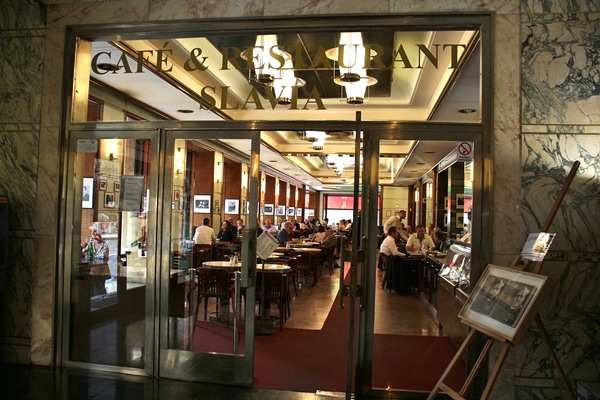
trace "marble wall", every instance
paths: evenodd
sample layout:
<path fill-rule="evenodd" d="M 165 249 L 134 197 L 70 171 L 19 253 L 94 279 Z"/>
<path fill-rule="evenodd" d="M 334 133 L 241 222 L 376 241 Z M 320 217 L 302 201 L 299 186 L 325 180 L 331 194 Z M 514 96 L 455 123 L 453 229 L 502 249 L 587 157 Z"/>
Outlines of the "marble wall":
<path fill-rule="evenodd" d="M 594 222 L 598 220 L 598 136 L 600 132 L 598 58 L 599 27 L 597 2 L 514 0 L 384 0 L 373 2 L 358 0 L 202 0 L 121 0 L 103 1 L 47 0 L 3 0 L 0 4 L 0 46 L 4 56 L 0 63 L 4 83 L 0 87 L 0 193 L 8 193 L 11 204 L 10 246 L 14 261 L 10 266 L 11 288 L 0 296 L 0 353 L 3 360 L 49 365 L 52 359 L 56 275 L 56 218 L 59 201 L 60 102 L 55 100 L 62 87 L 62 60 L 65 30 L 68 25 L 231 17 L 253 17 L 308 14 L 462 12 L 494 12 L 494 86 L 493 159 L 492 262 L 505 265 L 518 253 L 528 232 L 539 230 L 572 163 L 578 159 L 582 164 L 576 179 L 552 227 L 559 235 L 553 247 L 552 260 L 545 263 L 544 272 L 553 277 L 552 295 L 541 313 L 566 373 L 574 380 L 598 380 L 600 370 L 598 356 L 598 296 L 593 296 L 599 284 L 596 269 L 599 247 Z M 539 386 L 561 387 L 550 380 L 554 372 L 534 330 L 511 352 L 493 398 L 563 398 L 558 389 L 531 388 Z"/>

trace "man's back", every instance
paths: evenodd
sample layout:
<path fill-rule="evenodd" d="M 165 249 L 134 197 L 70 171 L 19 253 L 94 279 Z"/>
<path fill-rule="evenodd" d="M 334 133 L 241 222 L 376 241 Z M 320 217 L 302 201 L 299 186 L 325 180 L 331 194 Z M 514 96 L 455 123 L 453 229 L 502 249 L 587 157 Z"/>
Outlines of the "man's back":
<path fill-rule="evenodd" d="M 213 229 L 210 226 L 202 225 L 197 228 L 195 233 L 194 238 L 196 244 L 211 244 L 216 240 L 216 236 Z"/>

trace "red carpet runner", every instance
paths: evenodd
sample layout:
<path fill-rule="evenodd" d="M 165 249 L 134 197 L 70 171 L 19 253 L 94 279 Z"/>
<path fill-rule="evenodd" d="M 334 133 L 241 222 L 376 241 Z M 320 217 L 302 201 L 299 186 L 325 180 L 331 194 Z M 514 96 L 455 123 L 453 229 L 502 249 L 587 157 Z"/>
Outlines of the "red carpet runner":
<path fill-rule="evenodd" d="M 319 390 L 344 392 L 345 388 L 345 377 L 347 354 L 347 343 L 348 307 L 344 310 L 338 310 L 336 300 L 321 331 L 285 328 L 281 333 L 277 328 L 273 335 L 255 337 L 255 356 L 254 387 L 258 388 L 312 392 Z M 421 391 L 430 391 L 437 382 L 457 351 L 446 337 L 417 336 L 375 335 L 374 350 L 373 387 Z M 198 322 L 195 337 L 195 351 L 202 351 L 204 343 L 211 343 L 210 351 L 230 352 L 232 328 L 212 323 Z M 465 377 L 465 366 L 461 361 L 444 381 L 456 390 L 460 390 Z M 244 340 L 242 336 L 240 343 L 242 353 Z M 219 350 L 219 342 L 224 346 Z"/>

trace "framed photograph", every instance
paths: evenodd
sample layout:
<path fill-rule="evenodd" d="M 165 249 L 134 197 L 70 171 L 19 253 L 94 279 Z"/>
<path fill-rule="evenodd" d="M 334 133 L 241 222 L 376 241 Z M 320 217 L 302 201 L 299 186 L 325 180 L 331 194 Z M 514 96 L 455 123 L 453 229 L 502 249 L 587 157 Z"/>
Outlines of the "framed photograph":
<path fill-rule="evenodd" d="M 278 207 L 277 205 L 276 215 L 279 216 L 285 216 L 285 206 L 283 205 L 279 205 Z"/>
<path fill-rule="evenodd" d="M 449 203 L 449 199 L 448 197 L 444 197 L 444 210 L 447 211 L 449 206 L 448 203 Z"/>
<path fill-rule="evenodd" d="M 389 217 L 387 218 L 391 217 L 391 210 L 386 210 L 386 217 Z"/>
<path fill-rule="evenodd" d="M 110 193 L 106 192 L 104 197 L 105 197 L 104 207 L 109 208 L 114 208 L 115 206 L 115 197 L 114 193 Z"/>
<path fill-rule="evenodd" d="M 302 208 L 296 208 L 296 216 L 302 216 L 302 210 L 303 212 Z"/>
<path fill-rule="evenodd" d="M 516 269 L 508 268 L 489 264 L 458 315 L 463 323 L 495 338 L 517 343 L 521 341 L 538 310 L 544 297 L 548 277 L 542 275 L 526 272 Z"/>
<path fill-rule="evenodd" d="M 210 213 L 211 200 L 211 196 L 209 195 L 194 195 L 194 204 L 193 202 L 194 209 L 194 213 Z"/>
<path fill-rule="evenodd" d="M 464 209 L 464 194 L 458 193 L 460 194 L 456 194 L 456 209 Z"/>
<path fill-rule="evenodd" d="M 287 212 L 287 216 L 295 216 L 295 208 L 293 207 L 288 207 Z"/>
<path fill-rule="evenodd" d="M 272 204 L 265 204 L 263 208 L 263 214 L 266 215 L 273 215 L 274 211 L 274 205 Z"/>
<path fill-rule="evenodd" d="M 307 217 L 313 217 L 314 215 L 314 209 L 306 209 L 305 212 Z"/>
<path fill-rule="evenodd" d="M 83 178 L 82 197 L 82 208 L 87 209 L 93 208 L 93 199 L 94 183 L 93 178 Z"/>
<path fill-rule="evenodd" d="M 464 213 L 458 212 L 456 215 L 456 227 L 461 229 L 464 228 Z"/>
<path fill-rule="evenodd" d="M 99 182 L 99 190 L 106 190 L 107 188 L 107 184 L 106 180 L 102 179 Z"/>
<path fill-rule="evenodd" d="M 239 214 L 239 200 L 237 199 L 226 199 L 225 202 L 225 214 Z"/>
<path fill-rule="evenodd" d="M 174 190 L 173 196 L 173 200 L 177 202 L 178 201 L 180 200 L 180 190 Z"/>
<path fill-rule="evenodd" d="M 113 191 L 115 192 L 119 192 L 120 190 L 120 181 L 118 180 L 114 182 L 113 187 Z"/>

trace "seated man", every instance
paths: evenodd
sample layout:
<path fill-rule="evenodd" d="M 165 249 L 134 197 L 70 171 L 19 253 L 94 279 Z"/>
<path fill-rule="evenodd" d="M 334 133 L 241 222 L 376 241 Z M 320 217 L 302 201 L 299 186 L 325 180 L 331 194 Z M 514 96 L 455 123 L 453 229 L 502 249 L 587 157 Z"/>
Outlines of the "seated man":
<path fill-rule="evenodd" d="M 408 239 L 406 247 L 406 251 L 420 251 L 425 249 L 428 251 L 435 250 L 435 245 L 433 241 L 430 236 L 425 233 L 425 227 L 422 225 L 418 225 L 416 228 L 416 233 L 413 233 Z"/>
<path fill-rule="evenodd" d="M 261 229 L 265 232 L 271 233 L 275 233 L 277 230 L 276 228 L 272 223 L 271 219 L 265 219 L 264 224 Z"/>
<path fill-rule="evenodd" d="M 396 240 L 399 235 L 399 233 L 395 225 L 388 228 L 388 234 L 381 244 L 380 248 L 380 252 L 388 256 L 396 255 L 397 256 L 405 257 L 405 254 L 401 253 L 398 249 L 396 244 Z"/>
<path fill-rule="evenodd" d="M 294 228 L 293 222 L 287 221 L 283 224 L 282 228 L 277 235 L 277 240 L 278 240 L 280 244 L 284 245 L 288 242 L 292 240 L 293 236 Z"/>

